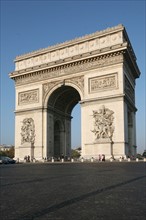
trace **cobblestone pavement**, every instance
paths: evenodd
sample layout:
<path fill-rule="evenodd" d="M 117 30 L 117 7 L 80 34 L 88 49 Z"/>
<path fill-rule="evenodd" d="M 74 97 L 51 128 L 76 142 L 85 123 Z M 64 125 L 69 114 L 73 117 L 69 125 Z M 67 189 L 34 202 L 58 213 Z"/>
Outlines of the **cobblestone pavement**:
<path fill-rule="evenodd" d="M 34 163 L 30 164 L 22 164 L 0 165 L 0 174 L 1 180 L 0 184 L 1 216 L 1 220 L 99 220 L 146 220 L 146 162 L 99 162 L 97 163 L 46 163 L 38 164 Z"/>

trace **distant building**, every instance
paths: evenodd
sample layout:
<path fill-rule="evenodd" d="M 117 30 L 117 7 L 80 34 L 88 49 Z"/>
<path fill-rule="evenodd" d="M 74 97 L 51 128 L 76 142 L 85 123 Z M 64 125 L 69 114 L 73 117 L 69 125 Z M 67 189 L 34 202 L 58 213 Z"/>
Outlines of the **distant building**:
<path fill-rule="evenodd" d="M 4 145 L 0 145 L 0 151 L 9 151 L 13 146 L 12 145 L 8 145 L 2 144 Z"/>

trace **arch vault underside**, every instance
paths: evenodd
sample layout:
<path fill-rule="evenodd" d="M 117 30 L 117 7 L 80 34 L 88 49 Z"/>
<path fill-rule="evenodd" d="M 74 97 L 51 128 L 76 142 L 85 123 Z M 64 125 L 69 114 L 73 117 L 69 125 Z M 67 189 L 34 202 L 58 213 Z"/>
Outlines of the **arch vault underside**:
<path fill-rule="evenodd" d="M 71 151 L 71 114 L 74 107 L 77 103 L 80 103 L 81 109 L 81 137 L 82 157 L 87 158 L 96 157 L 100 154 L 105 154 L 106 158 L 136 155 L 136 134 L 135 115 L 136 111 L 135 102 L 135 80 L 139 77 L 140 73 L 136 63 L 136 58 L 125 29 L 121 24 L 117 26 L 103 31 L 98 32 L 60 44 L 27 54 L 15 58 L 15 71 L 9 75 L 15 81 L 16 95 L 15 126 L 15 157 L 22 161 L 26 155 L 39 160 L 51 157 L 59 157 L 63 154 L 69 156 Z"/>
<path fill-rule="evenodd" d="M 73 87 L 64 85 L 63 83 L 63 85 L 57 89 L 49 96 L 47 108 L 47 121 L 49 126 L 48 128 L 47 142 L 49 143 L 49 155 L 47 156 L 52 156 L 56 158 L 58 158 L 62 156 L 60 155 L 70 156 L 71 152 L 71 122 L 72 116 L 71 118 L 71 113 L 74 107 L 80 100 L 80 96 L 78 92 Z M 53 127 L 50 127 L 51 123 Z"/>

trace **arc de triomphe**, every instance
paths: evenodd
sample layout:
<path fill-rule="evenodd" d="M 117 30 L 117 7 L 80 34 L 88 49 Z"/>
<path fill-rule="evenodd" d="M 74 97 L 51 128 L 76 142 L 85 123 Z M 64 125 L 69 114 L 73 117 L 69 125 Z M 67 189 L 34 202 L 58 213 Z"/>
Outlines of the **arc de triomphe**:
<path fill-rule="evenodd" d="M 69 156 L 71 151 L 71 114 L 74 107 L 77 103 L 80 103 L 81 109 L 81 135 L 82 157 L 87 158 L 96 157 L 100 154 L 105 154 L 106 158 L 115 157 L 136 155 L 136 133 L 135 114 L 137 110 L 135 106 L 135 81 L 140 75 L 138 67 L 136 63 L 136 58 L 127 34 L 123 25 L 119 25 L 114 27 L 59 44 L 23 55 L 16 57 L 15 62 L 15 71 L 10 74 L 10 78 L 15 81 L 16 95 L 15 124 L 15 157 L 21 160 L 27 155 L 38 160 L 50 157 L 57 157 L 63 154 Z"/>

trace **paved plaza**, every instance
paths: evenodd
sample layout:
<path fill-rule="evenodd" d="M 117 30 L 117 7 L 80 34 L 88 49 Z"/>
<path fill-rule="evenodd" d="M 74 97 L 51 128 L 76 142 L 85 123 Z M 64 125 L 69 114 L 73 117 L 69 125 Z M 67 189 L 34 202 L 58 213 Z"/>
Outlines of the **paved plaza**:
<path fill-rule="evenodd" d="M 4 165 L 0 165 L 0 172 L 1 180 L 0 184 L 1 214 L 1 220 L 99 220 L 146 220 L 146 162 L 112 162 L 80 163 L 44 163 L 40 164 L 34 163 Z"/>

